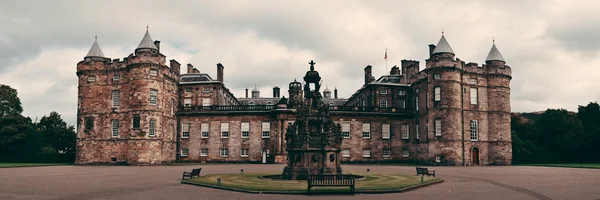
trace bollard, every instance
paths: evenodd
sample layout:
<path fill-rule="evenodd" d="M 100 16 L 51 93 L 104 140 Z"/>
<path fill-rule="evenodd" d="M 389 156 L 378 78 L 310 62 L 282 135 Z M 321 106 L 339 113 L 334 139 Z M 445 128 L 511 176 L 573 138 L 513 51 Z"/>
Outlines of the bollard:
<path fill-rule="evenodd" d="M 242 173 L 243 175 L 244 171 L 243 168 L 242 170 L 241 168 L 240 173 Z"/>
<path fill-rule="evenodd" d="M 221 179 L 219 178 L 217 178 L 217 185 L 221 185 Z"/>
<path fill-rule="evenodd" d="M 422 174 L 421 178 L 421 182 L 422 184 L 424 180 L 424 176 Z"/>
<path fill-rule="evenodd" d="M 370 172 L 370 169 L 368 167 L 367 172 Z"/>

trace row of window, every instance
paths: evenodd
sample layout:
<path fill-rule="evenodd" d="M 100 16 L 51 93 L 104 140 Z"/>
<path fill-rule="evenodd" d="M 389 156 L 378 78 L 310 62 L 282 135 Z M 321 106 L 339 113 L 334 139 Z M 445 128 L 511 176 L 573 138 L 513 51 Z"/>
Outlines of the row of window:
<path fill-rule="evenodd" d="M 111 122 L 112 130 L 112 137 L 118 137 L 119 135 L 119 120 L 115 119 L 114 118 Z M 149 125 L 148 136 L 156 136 L 156 120 L 154 119 L 150 119 L 149 121 Z M 139 121 L 139 114 L 137 120 L 138 121 L 134 120 L 134 129 L 139 129 L 140 124 Z"/>
<path fill-rule="evenodd" d="M 118 90 L 113 90 L 112 93 L 112 107 L 119 107 L 120 103 L 120 91 Z M 150 89 L 150 96 L 149 101 L 150 105 L 157 105 L 157 97 L 158 91 L 154 89 Z"/>
<path fill-rule="evenodd" d="M 211 99 L 209 98 L 199 98 L 200 102 L 201 100 L 201 105 L 204 106 L 211 106 Z M 184 107 L 191 107 L 192 105 L 192 99 L 190 98 L 184 98 L 184 103 L 183 101 Z"/>
<path fill-rule="evenodd" d="M 380 102 L 380 107 L 383 108 L 387 108 L 388 106 L 388 101 L 385 99 L 381 99 Z M 404 108 L 406 107 L 405 102 L 405 100 L 398 100 L 397 107 L 400 108 Z"/>
<path fill-rule="evenodd" d="M 343 122 L 341 123 L 342 131 L 341 129 L 343 138 L 350 138 L 351 134 L 350 122 Z M 385 139 L 389 139 L 391 138 L 391 134 L 390 130 L 391 128 L 390 124 L 382 124 L 382 129 L 381 127 L 382 133 L 382 138 Z M 362 126 L 362 137 L 365 138 L 371 138 L 371 130 L 370 123 L 363 123 Z M 409 125 L 404 124 L 406 125 L 401 125 L 401 138 L 404 139 L 409 139 Z"/>
<path fill-rule="evenodd" d="M 222 122 L 220 125 L 220 134 L 221 138 L 230 138 L 230 122 Z M 270 138 L 271 132 L 270 130 L 271 126 L 271 122 L 261 122 L 261 138 Z M 250 122 L 241 122 L 241 138 L 250 138 Z M 201 123 L 201 138 L 209 138 L 210 123 Z M 190 123 L 182 123 L 182 138 L 190 138 Z"/>
<path fill-rule="evenodd" d="M 184 90 L 186 93 L 191 93 L 193 92 L 193 88 L 191 87 L 185 87 Z M 203 87 L 203 91 L 204 93 L 208 93 L 211 92 L 211 88 L 209 87 Z"/>
<path fill-rule="evenodd" d="M 391 157 L 391 149 L 387 148 L 382 150 L 382 157 L 385 158 L 387 158 Z M 370 158 L 371 156 L 371 150 L 369 149 L 363 149 L 362 153 L 362 157 L 365 158 Z M 351 157 L 350 156 L 350 149 L 343 149 L 342 152 L 342 157 L 347 158 Z M 408 150 L 402 150 L 402 157 L 409 157 L 410 155 L 410 151 Z"/>
<path fill-rule="evenodd" d="M 95 75 L 89 75 L 87 79 L 88 82 L 95 82 L 97 78 Z M 112 79 L 114 81 L 119 81 L 120 79 L 120 75 L 117 71 L 117 73 L 114 73 Z M 149 74 L 152 76 L 156 76 L 158 75 L 158 71 L 155 69 L 150 69 Z"/>
<path fill-rule="evenodd" d="M 219 152 L 220 157 L 228 157 L 229 155 L 229 149 L 225 148 L 221 148 L 220 147 Z M 387 148 L 382 150 L 382 156 L 383 158 L 387 158 L 391 157 L 391 149 Z M 369 149 L 363 149 L 362 153 L 362 157 L 365 158 L 370 158 L 371 156 L 371 150 Z M 206 157 L 208 156 L 209 152 L 208 148 L 201 148 L 200 151 L 200 156 L 202 157 Z M 240 149 L 240 157 L 249 157 L 249 149 Z M 349 158 L 350 156 L 350 149 L 343 149 L 341 153 L 343 158 Z M 185 157 L 189 156 L 189 148 L 182 148 L 181 151 L 181 156 Z M 409 157 L 410 155 L 410 151 L 405 149 L 401 152 L 402 157 Z"/>
<path fill-rule="evenodd" d="M 388 89 L 386 88 L 381 88 L 383 89 L 379 89 L 379 94 L 388 94 Z M 406 95 L 406 91 L 404 90 L 398 90 L 398 94 L 399 96 L 403 96 Z"/>

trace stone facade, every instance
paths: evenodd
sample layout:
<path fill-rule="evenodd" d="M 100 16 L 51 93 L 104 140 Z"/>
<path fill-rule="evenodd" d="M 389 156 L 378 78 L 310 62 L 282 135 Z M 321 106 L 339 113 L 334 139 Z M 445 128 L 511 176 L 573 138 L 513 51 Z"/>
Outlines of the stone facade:
<path fill-rule="evenodd" d="M 167 162 L 248 162 L 287 163 L 286 140 L 285 135 L 288 124 L 296 119 L 296 106 L 303 97 L 303 83 L 292 81 L 287 89 L 287 95 L 278 94 L 284 87 L 274 89 L 273 97 L 249 97 L 247 88 L 245 98 L 235 97 L 224 84 L 224 65 L 217 64 L 217 80 L 187 64 L 187 73 L 181 75 L 179 62 L 173 60 L 166 66 L 166 57 L 160 53 L 160 42 L 155 40 L 156 49 L 140 48 L 122 61 L 109 59 L 101 56 L 87 56 L 77 64 L 77 74 L 79 78 L 79 94 L 77 140 L 77 164 L 111 163 L 146 164 L 157 164 Z M 335 122 L 347 127 L 347 136 L 342 141 L 341 160 L 346 163 L 359 162 L 373 163 L 388 162 L 412 162 L 439 165 L 510 165 L 512 158 L 512 151 L 510 129 L 510 92 L 511 68 L 498 56 L 486 59 L 486 64 L 468 63 L 456 58 L 444 37 L 437 46 L 445 46 L 437 50 L 435 45 L 430 45 L 430 53 L 423 70 L 419 70 L 420 61 L 402 60 L 400 67 L 392 67 L 389 74 L 376 79 L 372 75 L 371 66 L 365 67 L 364 85 L 348 99 L 337 98 L 337 94 L 323 101 L 329 104 L 332 118 Z M 113 106 L 112 95 L 116 89 L 120 92 L 119 106 Z M 118 120 L 118 134 L 113 136 L 113 120 Z M 150 120 L 154 120 L 154 136 L 150 136 Z M 151 101 L 151 90 L 156 92 L 156 106 Z M 133 123 L 139 114 L 139 128 L 134 128 Z M 86 125 L 90 118 L 93 123 L 89 130 Z M 116 73 L 120 75 L 118 80 L 113 79 Z"/>

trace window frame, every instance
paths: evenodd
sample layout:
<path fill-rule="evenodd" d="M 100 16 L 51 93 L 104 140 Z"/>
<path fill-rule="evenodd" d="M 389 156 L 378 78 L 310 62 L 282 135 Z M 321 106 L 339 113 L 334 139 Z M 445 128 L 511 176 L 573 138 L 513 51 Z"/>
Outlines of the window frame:
<path fill-rule="evenodd" d="M 120 75 L 117 71 L 117 73 L 114 73 L 112 79 L 114 81 L 120 81 Z"/>
<path fill-rule="evenodd" d="M 220 155 L 219 153 L 220 157 L 228 157 L 229 153 L 228 148 L 220 148 L 219 151 Z"/>
<path fill-rule="evenodd" d="M 370 158 L 371 156 L 371 150 L 369 149 L 363 149 L 362 153 L 362 157 L 365 158 Z"/>
<path fill-rule="evenodd" d="M 201 148 L 200 151 L 200 156 L 203 157 L 207 157 L 209 152 L 208 148 Z"/>
<path fill-rule="evenodd" d="M 112 119 L 111 122 L 111 137 L 119 137 L 119 120 L 117 119 Z"/>
<path fill-rule="evenodd" d="M 158 70 L 154 69 L 150 69 L 149 73 L 151 77 L 152 76 L 158 76 Z"/>
<path fill-rule="evenodd" d="M 270 138 L 271 134 L 270 135 L 271 122 L 262 122 L 261 125 L 261 138 Z M 268 124 L 268 126 L 264 126 L 267 124 Z M 265 130 L 266 129 L 268 130 Z"/>
<path fill-rule="evenodd" d="M 399 108 L 404 109 L 406 108 L 406 101 L 401 99 L 399 100 L 398 101 L 398 106 Z"/>
<path fill-rule="evenodd" d="M 437 102 L 441 101 L 442 96 L 441 92 L 441 88 L 440 86 L 436 86 L 435 88 L 434 86 L 434 102 Z"/>
<path fill-rule="evenodd" d="M 210 106 L 212 105 L 211 98 L 201 98 L 202 102 L 202 106 L 205 107 Z"/>
<path fill-rule="evenodd" d="M 478 120 L 471 120 L 470 123 L 470 141 L 478 141 L 479 137 L 478 138 L 479 132 Z"/>
<path fill-rule="evenodd" d="M 435 81 L 436 80 L 440 80 L 441 78 L 441 74 L 437 73 L 436 73 L 433 75 Z"/>
<path fill-rule="evenodd" d="M 419 140 L 420 138 L 420 131 L 419 128 L 420 130 L 419 126 L 420 127 L 418 123 L 417 123 L 415 127 L 416 129 L 416 139 Z"/>
<path fill-rule="evenodd" d="M 390 158 L 391 156 L 391 149 L 389 148 L 384 148 L 382 151 L 382 157 L 385 158 Z"/>
<path fill-rule="evenodd" d="M 112 103 L 112 107 L 114 108 L 118 108 L 120 105 L 120 91 L 118 90 L 112 90 L 111 95 Z"/>
<path fill-rule="evenodd" d="M 350 138 L 351 136 L 351 123 L 349 122 L 344 122 L 340 123 L 342 124 L 342 134 L 343 138 Z M 347 126 L 347 131 L 345 131 L 345 127 Z"/>
<path fill-rule="evenodd" d="M 154 89 L 150 89 L 150 95 L 149 104 L 152 105 L 157 105 L 158 103 L 158 90 Z M 154 95 L 153 94 L 154 92 Z M 154 97 L 154 100 L 153 98 Z"/>
<path fill-rule="evenodd" d="M 382 134 L 382 139 L 391 139 L 391 126 L 390 124 L 384 123 L 385 124 L 381 124 Z"/>
<path fill-rule="evenodd" d="M 204 122 L 200 124 L 201 128 L 201 138 L 209 138 L 210 132 L 210 123 Z"/>
<path fill-rule="evenodd" d="M 152 137 L 156 136 L 156 120 L 154 119 L 150 119 L 149 122 L 149 129 L 148 134 L 149 132 L 148 136 Z"/>
<path fill-rule="evenodd" d="M 410 157 L 410 150 L 406 149 L 403 149 L 402 152 L 402 157 L 405 158 Z"/>
<path fill-rule="evenodd" d="M 439 155 L 436 155 L 435 157 L 435 161 L 436 163 L 440 163 L 442 159 L 443 158 Z"/>
<path fill-rule="evenodd" d="M 250 122 L 246 122 L 248 121 L 244 122 L 241 122 L 240 126 L 241 138 L 242 138 L 246 139 L 250 137 Z"/>
<path fill-rule="evenodd" d="M 132 118 L 132 129 L 137 130 L 141 129 L 141 116 L 138 114 L 134 114 Z"/>
<path fill-rule="evenodd" d="M 478 103 L 478 88 L 476 87 L 471 87 L 470 90 L 470 104 L 473 105 L 477 105 Z"/>
<path fill-rule="evenodd" d="M 410 137 L 410 128 L 409 124 L 402 124 L 401 127 L 401 139 L 408 140 Z"/>
<path fill-rule="evenodd" d="M 87 82 L 96 82 L 97 80 L 97 76 L 95 75 L 91 75 L 87 77 Z"/>
<path fill-rule="evenodd" d="M 240 157 L 249 157 L 249 149 L 241 149 L 240 152 Z M 245 151 L 245 155 L 244 153 Z"/>
<path fill-rule="evenodd" d="M 192 99 L 190 98 L 185 98 L 183 99 L 184 103 L 183 101 L 184 107 L 190 108 L 188 107 L 192 107 Z M 186 102 L 189 101 L 189 104 Z"/>
<path fill-rule="evenodd" d="M 211 92 L 211 88 L 209 87 L 203 87 L 203 93 L 210 93 Z"/>
<path fill-rule="evenodd" d="M 442 136 L 442 120 L 438 118 L 437 118 L 435 119 L 434 120 L 434 135 L 437 136 Z"/>
<path fill-rule="evenodd" d="M 230 129 L 229 122 L 221 122 L 220 126 L 221 132 L 221 138 L 229 138 L 230 136 Z"/>
<path fill-rule="evenodd" d="M 352 156 L 350 155 L 351 153 L 350 149 L 343 149 L 341 153 L 342 153 L 342 158 L 349 158 Z M 344 152 L 346 152 L 347 150 L 348 154 L 344 154 Z"/>
<path fill-rule="evenodd" d="M 89 117 L 84 117 L 84 128 L 85 126 L 84 130 L 87 131 L 93 131 L 94 129 L 94 117 L 88 116 Z"/>
<path fill-rule="evenodd" d="M 182 123 L 182 138 L 189 138 L 190 136 L 190 123 Z M 186 130 L 187 128 L 187 132 Z"/>
<path fill-rule="evenodd" d="M 189 155 L 189 148 L 181 148 L 181 152 L 180 153 L 182 157 L 188 157 Z"/>
<path fill-rule="evenodd" d="M 371 138 L 371 130 L 370 123 L 363 123 L 362 126 L 362 138 Z M 365 134 L 367 134 L 367 137 L 365 137 Z"/>
<path fill-rule="evenodd" d="M 419 95 L 415 96 L 415 110 L 418 111 L 419 111 L 419 96 L 417 96 Z"/>
<path fill-rule="evenodd" d="M 388 94 L 388 89 L 386 89 L 380 88 L 379 90 L 379 94 Z"/>
<path fill-rule="evenodd" d="M 383 108 L 387 108 L 388 107 L 387 102 L 388 104 L 387 99 L 380 99 L 380 106 L 379 107 Z"/>

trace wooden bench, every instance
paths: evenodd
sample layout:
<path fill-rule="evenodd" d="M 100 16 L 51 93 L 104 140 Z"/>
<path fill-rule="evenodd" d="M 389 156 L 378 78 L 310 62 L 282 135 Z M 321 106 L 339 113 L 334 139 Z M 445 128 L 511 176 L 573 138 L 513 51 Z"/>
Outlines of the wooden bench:
<path fill-rule="evenodd" d="M 194 176 L 199 177 L 200 173 L 202 168 L 197 168 L 195 169 L 194 169 L 190 172 L 183 172 L 183 174 L 182 181 L 183 181 L 185 177 L 193 178 Z"/>
<path fill-rule="evenodd" d="M 417 177 L 420 173 L 422 175 L 433 176 L 435 177 L 435 170 L 429 170 L 426 168 L 424 168 L 416 167 Z"/>
<path fill-rule="evenodd" d="M 312 187 L 319 186 L 325 187 L 330 186 L 349 186 L 352 194 L 353 193 L 354 195 L 355 189 L 355 178 L 351 174 L 347 174 L 339 175 L 331 174 L 333 175 L 308 175 L 308 182 L 307 193 L 310 193 L 310 190 Z"/>

